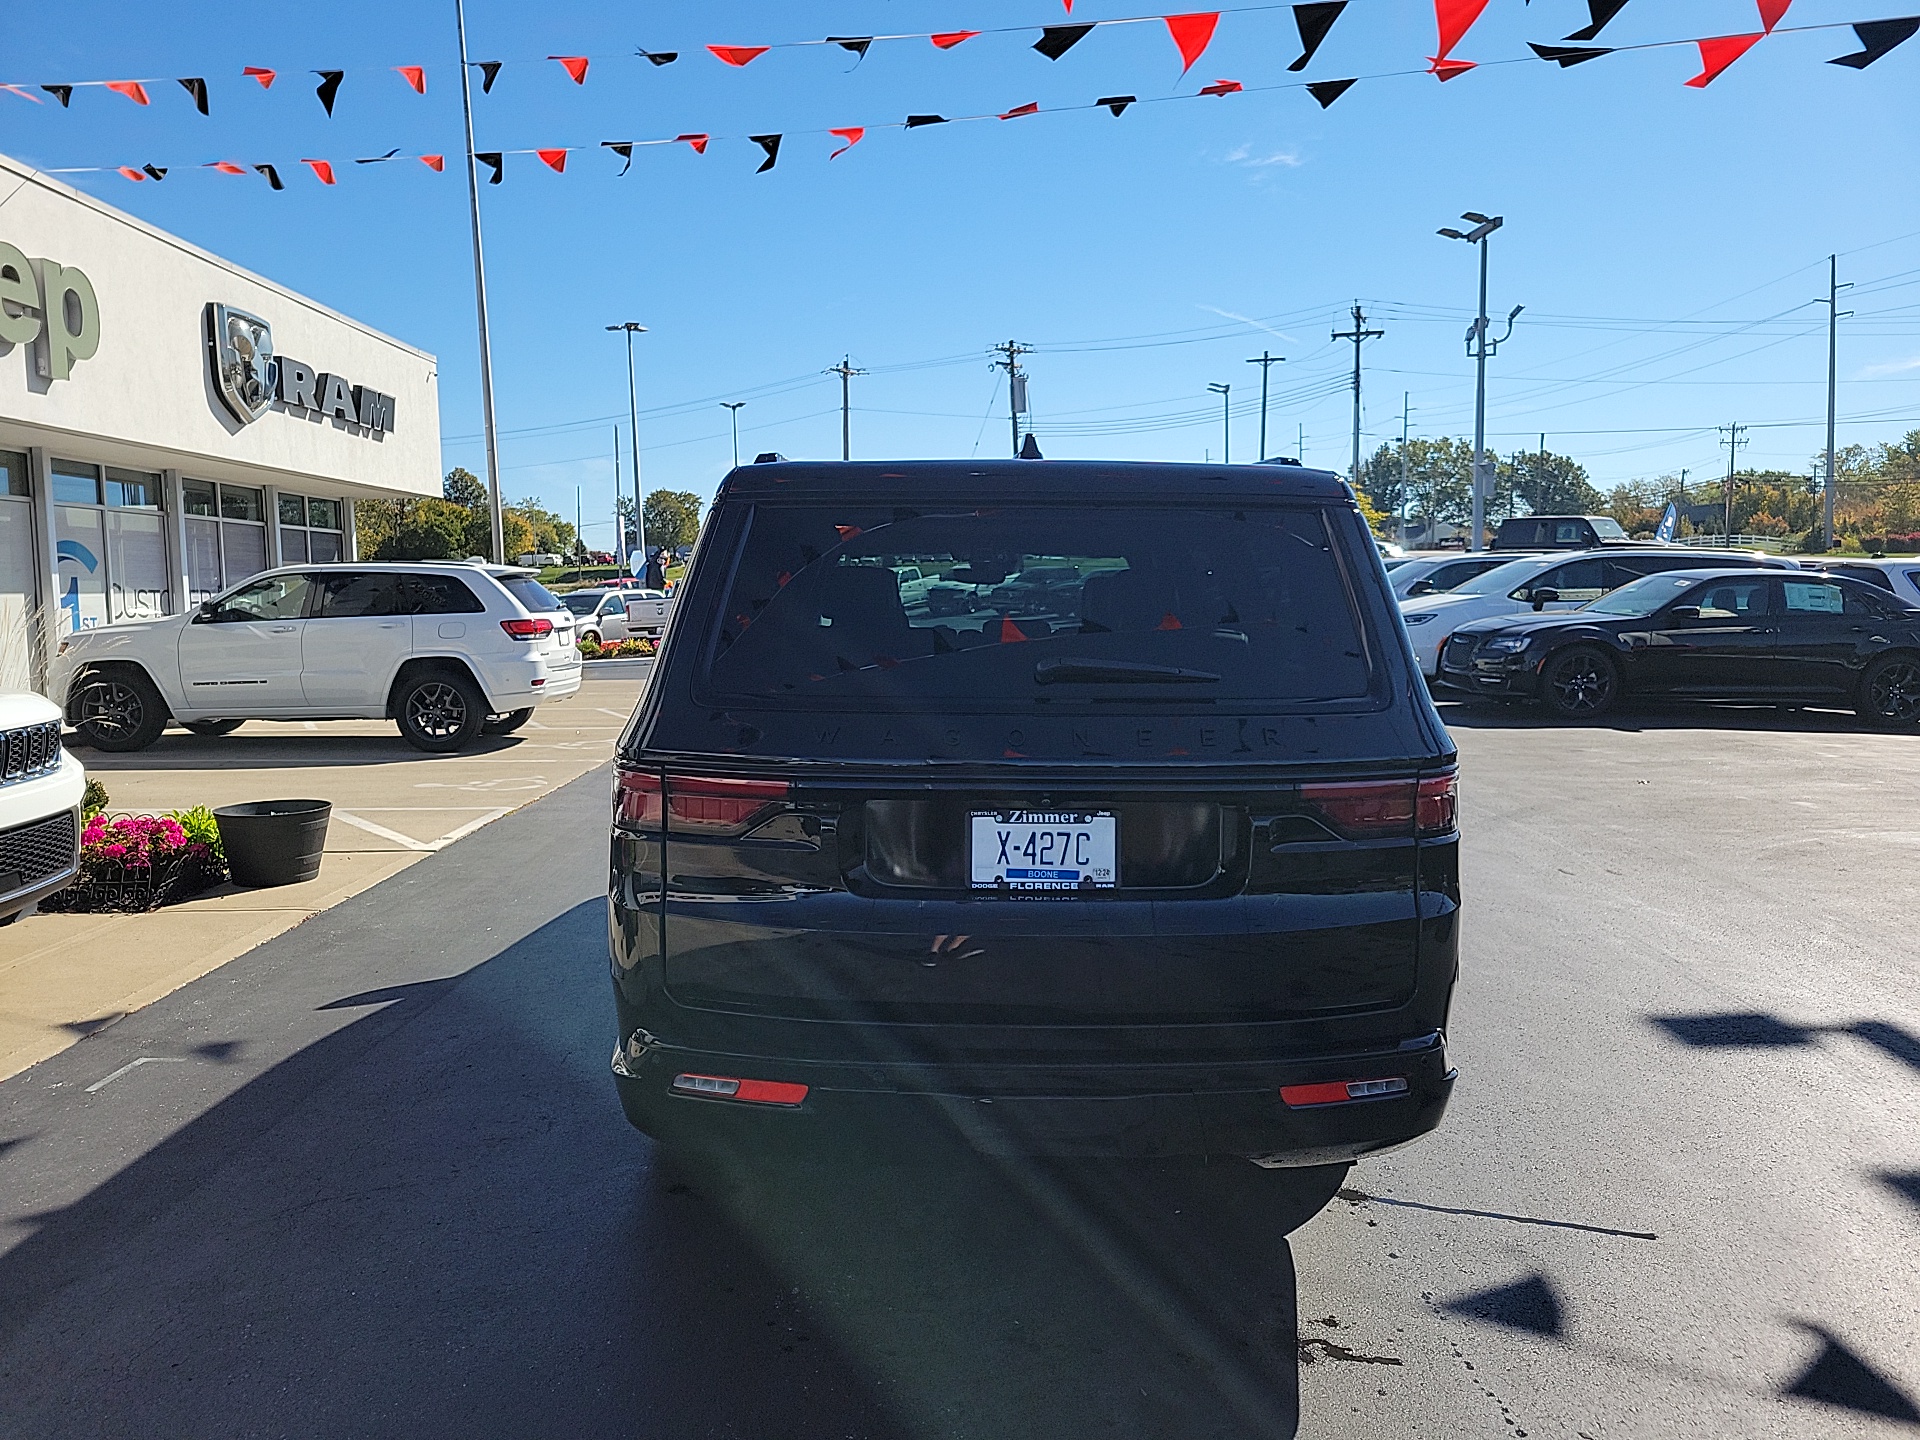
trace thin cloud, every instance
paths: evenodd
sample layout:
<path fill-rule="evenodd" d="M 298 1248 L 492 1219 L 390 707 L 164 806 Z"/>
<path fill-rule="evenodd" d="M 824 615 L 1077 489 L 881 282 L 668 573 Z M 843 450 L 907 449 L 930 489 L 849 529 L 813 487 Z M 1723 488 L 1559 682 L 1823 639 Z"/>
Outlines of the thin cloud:
<path fill-rule="evenodd" d="M 1859 372 L 1860 378 L 1867 379 L 1905 374 L 1920 370 L 1920 355 L 1910 359 L 1867 366 Z"/>
<path fill-rule="evenodd" d="M 1223 163 L 1236 164 L 1251 168 L 1266 168 L 1278 166 L 1296 169 L 1304 163 L 1297 151 L 1288 149 L 1276 150 L 1257 155 L 1249 145 L 1243 144 L 1223 156 Z"/>
<path fill-rule="evenodd" d="M 1214 306 L 1202 304 L 1197 307 L 1233 321 L 1245 324 L 1255 329 L 1290 343 L 1297 343 L 1296 338 L 1249 317 L 1224 310 Z"/>

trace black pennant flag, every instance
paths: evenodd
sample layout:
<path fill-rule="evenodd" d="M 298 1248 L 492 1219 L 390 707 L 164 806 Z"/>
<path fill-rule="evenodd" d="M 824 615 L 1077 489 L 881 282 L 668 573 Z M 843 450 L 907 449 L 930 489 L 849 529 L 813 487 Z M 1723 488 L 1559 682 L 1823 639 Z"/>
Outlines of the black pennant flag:
<path fill-rule="evenodd" d="M 766 158 L 754 173 L 763 173 L 772 169 L 776 163 L 782 139 L 782 134 L 748 136 L 765 151 Z"/>
<path fill-rule="evenodd" d="M 474 157 L 476 161 L 491 168 L 492 173 L 487 183 L 496 185 L 501 183 L 504 169 L 504 158 L 502 152 L 475 152 Z"/>
<path fill-rule="evenodd" d="M 278 174 L 276 167 L 269 163 L 255 165 L 253 168 L 267 179 L 272 190 L 277 191 L 285 190 L 285 186 Z"/>
<path fill-rule="evenodd" d="M 1308 83 L 1306 87 L 1313 98 L 1318 102 L 1322 109 L 1328 108 L 1356 82 L 1356 78 L 1343 79 Z"/>
<path fill-rule="evenodd" d="M 489 94 L 502 68 L 503 62 L 495 61 L 475 62 L 482 71 L 483 75 L 482 95 Z"/>
<path fill-rule="evenodd" d="M 1096 27 L 1090 23 L 1044 27 L 1041 36 L 1031 47 L 1051 60 L 1057 60 Z"/>
<path fill-rule="evenodd" d="M 1858 52 L 1833 58 L 1829 63 L 1862 70 L 1920 31 L 1920 16 L 1902 18 L 1853 23 L 1852 27 L 1862 47 Z"/>
<path fill-rule="evenodd" d="M 168 167 L 161 167 L 151 164 L 142 166 L 143 171 L 153 180 L 157 182 L 163 180 L 168 172 Z"/>
<path fill-rule="evenodd" d="M 829 37 L 829 43 L 837 45 L 863 59 L 873 41 L 873 37 Z"/>
<path fill-rule="evenodd" d="M 1129 105 L 1136 103 L 1137 97 L 1130 95 L 1119 95 L 1102 97 L 1096 101 L 1096 105 L 1107 107 L 1116 118 L 1120 116 Z"/>
<path fill-rule="evenodd" d="M 69 107 L 73 89 L 73 85 L 59 84 L 45 84 L 40 87 L 44 91 L 55 96 L 59 101 L 63 109 Z"/>
<path fill-rule="evenodd" d="M 1540 59 L 1557 63 L 1562 68 L 1568 68 L 1614 52 L 1609 47 L 1576 47 L 1544 45 L 1528 41 L 1530 47 Z"/>
<path fill-rule="evenodd" d="M 382 155 L 373 157 L 356 158 L 353 163 L 362 165 L 376 163 L 383 163 L 389 161 L 399 154 L 397 146 Z"/>
<path fill-rule="evenodd" d="M 344 77 L 344 72 L 339 70 L 313 71 L 322 77 L 315 93 L 330 118 L 333 114 L 335 98 Z"/>
<path fill-rule="evenodd" d="M 948 123 L 947 118 L 937 114 L 910 114 L 905 121 L 905 128 L 917 128 L 923 126 Z"/>
<path fill-rule="evenodd" d="M 611 150 L 622 157 L 625 162 L 622 171 L 618 173 L 623 176 L 631 169 L 634 142 L 601 142 L 602 146 Z"/>
<path fill-rule="evenodd" d="M 1298 4 L 1292 7 L 1303 50 L 1302 54 L 1286 68 L 1292 72 L 1299 72 L 1307 66 L 1345 7 L 1346 0 L 1331 0 L 1331 3 Z"/>
<path fill-rule="evenodd" d="M 1565 37 L 1568 41 L 1589 41 L 1595 39 L 1606 26 L 1624 7 L 1629 0 L 1587 0 L 1591 24 Z"/>
<path fill-rule="evenodd" d="M 657 67 L 674 63 L 678 57 L 678 52 L 650 52 L 643 49 L 636 49 L 635 53 Z"/>
<path fill-rule="evenodd" d="M 193 98 L 198 112 L 204 116 L 209 114 L 207 85 L 205 79 L 200 77 L 179 78 L 178 82 Z"/>

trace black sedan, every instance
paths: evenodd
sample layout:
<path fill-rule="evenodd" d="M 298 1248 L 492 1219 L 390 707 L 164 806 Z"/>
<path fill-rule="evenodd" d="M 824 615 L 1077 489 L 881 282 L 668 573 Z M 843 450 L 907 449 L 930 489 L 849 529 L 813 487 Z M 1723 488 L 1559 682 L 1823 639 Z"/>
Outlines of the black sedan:
<path fill-rule="evenodd" d="M 1663 572 L 1632 582 L 1576 611 L 1504 617 L 1465 624 L 1450 636 L 1440 656 L 1439 681 L 1453 690 L 1503 700 L 1537 700 L 1565 719 L 1596 719 L 1629 695 L 1763 703 L 1849 705 L 1866 721 L 1891 728 L 1920 725 L 1920 612 L 1883 591 L 1850 579 L 1811 572 L 1700 570 Z"/>

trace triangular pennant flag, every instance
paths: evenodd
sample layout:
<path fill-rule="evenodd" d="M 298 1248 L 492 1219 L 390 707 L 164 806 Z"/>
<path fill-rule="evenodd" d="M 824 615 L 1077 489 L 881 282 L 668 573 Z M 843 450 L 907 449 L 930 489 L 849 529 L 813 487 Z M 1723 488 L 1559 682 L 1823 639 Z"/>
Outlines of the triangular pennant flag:
<path fill-rule="evenodd" d="M 1030 102 L 999 114 L 998 119 L 1007 120 L 1038 113 L 1040 108 L 1037 102 Z"/>
<path fill-rule="evenodd" d="M 120 166 L 116 169 L 123 177 L 135 182 L 144 182 L 147 178 L 142 171 L 128 166 Z"/>
<path fill-rule="evenodd" d="M 924 126 L 948 123 L 947 118 L 937 114 L 910 114 L 905 121 L 905 128 L 918 128 Z"/>
<path fill-rule="evenodd" d="M 344 71 L 338 70 L 314 71 L 323 78 L 315 92 L 327 115 L 332 117 L 336 96 L 344 77 Z"/>
<path fill-rule="evenodd" d="M 634 146 L 633 142 L 601 142 L 603 148 L 608 148 L 622 157 L 625 162 L 622 171 L 618 173 L 623 177 L 631 168 Z"/>
<path fill-rule="evenodd" d="M 1095 28 L 1091 23 L 1044 27 L 1040 37 L 1031 47 L 1051 60 L 1057 60 Z"/>
<path fill-rule="evenodd" d="M 1117 119 L 1130 104 L 1137 103 L 1137 97 L 1130 95 L 1118 95 L 1114 96 L 1102 97 L 1094 103 L 1098 106 L 1105 106 Z"/>
<path fill-rule="evenodd" d="M 1486 8 L 1488 0 L 1434 0 L 1438 38 L 1434 60 L 1445 60 Z"/>
<path fill-rule="evenodd" d="M 719 59 L 730 66 L 743 67 L 766 52 L 771 47 L 765 46 L 743 46 L 709 45 L 706 48 Z"/>
<path fill-rule="evenodd" d="M 577 85 L 583 85 L 589 68 L 590 58 L 585 56 L 573 56 L 549 55 L 549 59 L 560 63 Z"/>
<path fill-rule="evenodd" d="M 1703 71 L 1685 82 L 1689 88 L 1704 88 L 1747 52 L 1752 46 L 1765 37 L 1762 32 L 1696 40 Z"/>
<path fill-rule="evenodd" d="M 362 165 L 387 162 L 396 157 L 400 153 L 397 147 L 379 156 L 359 158 L 355 159 L 354 164 Z"/>
<path fill-rule="evenodd" d="M 229 161 L 221 161 L 217 162 L 210 162 L 202 168 L 213 168 L 218 172 L 231 175 L 242 176 L 248 173 L 245 167 Z"/>
<path fill-rule="evenodd" d="M 489 94 L 503 66 L 503 62 L 497 61 L 475 62 L 482 72 L 483 80 L 482 89 L 483 95 Z"/>
<path fill-rule="evenodd" d="M 281 191 L 286 188 L 280 177 L 276 168 L 272 163 L 256 164 L 253 169 L 268 180 L 271 189 L 275 191 Z"/>
<path fill-rule="evenodd" d="M 759 145 L 765 153 L 765 158 L 762 164 L 757 168 L 755 173 L 763 173 L 772 169 L 776 163 L 782 139 L 780 134 L 748 136 L 750 140 Z"/>
<path fill-rule="evenodd" d="M 1003 613 L 997 642 L 1004 644 L 1025 642 L 1029 638 L 1017 625 L 1010 614 Z"/>
<path fill-rule="evenodd" d="M 1199 12 L 1162 17 L 1183 61 L 1181 73 L 1183 77 L 1210 45 L 1219 19 L 1219 12 Z"/>
<path fill-rule="evenodd" d="M 147 164 L 141 168 L 155 182 L 163 181 L 168 171 L 168 167 L 161 167 L 151 164 Z"/>
<path fill-rule="evenodd" d="M 73 89 L 73 85 L 61 84 L 43 84 L 40 88 L 44 91 L 55 96 L 59 101 L 63 109 L 69 107 Z"/>
<path fill-rule="evenodd" d="M 1920 16 L 1903 18 L 1853 23 L 1852 27 L 1862 47 L 1860 51 L 1832 59 L 1829 63 L 1862 70 L 1920 32 Z"/>
<path fill-rule="evenodd" d="M 1322 109 L 1326 109 L 1356 83 L 1357 78 L 1350 78 L 1308 83 L 1306 87 L 1313 99 L 1317 101 Z"/>
<path fill-rule="evenodd" d="M 873 42 L 873 37 L 828 37 L 828 42 L 844 49 L 863 59 Z"/>
<path fill-rule="evenodd" d="M 1344 9 L 1348 0 L 1330 0 L 1330 3 L 1297 4 L 1292 7 L 1303 53 L 1287 67 L 1290 72 L 1298 72 L 1306 68 Z"/>
<path fill-rule="evenodd" d="M 501 184 L 504 170 L 504 156 L 502 152 L 475 152 L 473 156 L 474 160 L 489 167 L 492 172 L 487 183 L 494 185 Z"/>
<path fill-rule="evenodd" d="M 1477 67 L 1478 62 L 1455 59 L 1447 59 L 1430 57 L 1429 73 L 1433 74 L 1443 83 Z"/>
<path fill-rule="evenodd" d="M 1207 86 L 1200 88 L 1199 95 L 1219 96 L 1242 91 L 1244 87 L 1240 81 L 1227 79 L 1220 79 Z"/>
<path fill-rule="evenodd" d="M 828 133 L 846 142 L 839 148 L 833 151 L 829 156 L 830 160 L 836 158 L 859 143 L 864 137 L 866 127 L 843 127 L 832 129 Z"/>
<path fill-rule="evenodd" d="M 423 95 L 426 93 L 426 79 L 424 67 L 417 66 L 397 66 L 392 68 L 403 77 L 416 92 Z"/>
<path fill-rule="evenodd" d="M 1764 33 L 1771 34 L 1790 7 L 1792 0 L 1757 0 L 1759 13 Z"/>
<path fill-rule="evenodd" d="M 336 184 L 336 179 L 334 171 L 330 162 L 322 159 L 304 159 L 300 162 L 310 167 L 321 182 L 325 185 L 331 186 Z"/>
<path fill-rule="evenodd" d="M 128 98 L 138 105 L 145 106 L 150 105 L 150 99 L 142 83 L 138 81 L 106 81 L 105 88 Z"/>
<path fill-rule="evenodd" d="M 678 59 L 678 52 L 649 52 L 643 49 L 636 49 L 636 54 L 657 67 L 673 63 Z"/>
<path fill-rule="evenodd" d="M 193 98 L 198 112 L 204 116 L 209 114 L 207 82 L 203 77 L 179 78 L 178 82 Z"/>
<path fill-rule="evenodd" d="M 0 90 L 12 93 L 37 105 L 45 103 L 38 97 L 32 94 L 21 86 L 16 84 L 0 83 Z"/>
<path fill-rule="evenodd" d="M 564 173 L 568 152 L 565 148 L 547 149 L 536 149 L 535 153 L 541 161 L 557 173 Z"/>
<path fill-rule="evenodd" d="M 1629 0 L 1588 0 L 1590 21 L 1589 25 L 1564 37 L 1567 41 L 1592 41 L 1606 26 L 1624 7 Z"/>
<path fill-rule="evenodd" d="M 691 134 L 693 133 L 676 135 L 675 142 L 687 142 L 697 154 L 705 154 L 711 136 L 705 133 Z"/>
<path fill-rule="evenodd" d="M 444 156 L 439 154 L 424 154 L 418 157 L 422 162 L 437 173 L 444 173 Z"/>
<path fill-rule="evenodd" d="M 245 66 L 242 71 L 245 77 L 256 79 L 264 91 L 270 89 L 277 75 L 276 71 L 270 68 L 251 66 Z"/>
<path fill-rule="evenodd" d="M 929 36 L 931 42 L 937 49 L 950 49 L 982 33 L 976 30 L 963 30 L 959 31 L 935 33 Z"/>
<path fill-rule="evenodd" d="M 1562 68 L 1569 68 L 1595 58 L 1614 53 L 1610 47 L 1581 47 L 1555 46 L 1529 42 L 1529 46 L 1541 60 L 1555 62 Z"/>

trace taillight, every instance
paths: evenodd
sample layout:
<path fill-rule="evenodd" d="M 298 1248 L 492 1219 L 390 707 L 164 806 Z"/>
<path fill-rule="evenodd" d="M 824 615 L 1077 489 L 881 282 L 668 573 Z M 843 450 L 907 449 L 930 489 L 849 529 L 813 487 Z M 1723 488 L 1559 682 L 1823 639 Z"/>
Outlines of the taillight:
<path fill-rule="evenodd" d="M 1457 772 L 1449 771 L 1444 774 L 1428 777 L 1419 782 L 1417 801 L 1417 821 L 1419 834 L 1423 836 L 1441 835 L 1454 830 L 1456 822 L 1458 791 Z"/>
<path fill-rule="evenodd" d="M 1452 771 L 1423 779 L 1312 784 L 1301 786 L 1301 798 L 1346 838 L 1381 838 L 1413 834 L 1428 837 L 1447 833 L 1453 828 L 1457 801 L 1457 774 Z"/>
<path fill-rule="evenodd" d="M 716 835 L 740 832 L 789 795 L 788 781 L 698 776 L 661 776 L 639 771 L 621 771 L 616 800 L 620 822 L 645 829 L 660 829 L 663 807 L 672 832 Z"/>
<path fill-rule="evenodd" d="M 1370 1099 L 1385 1098 L 1408 1093 L 1409 1083 L 1403 1076 L 1382 1078 L 1293 1085 L 1280 1087 L 1282 1102 L 1291 1108 L 1307 1108 Z"/>
<path fill-rule="evenodd" d="M 660 828 L 662 811 L 662 782 L 657 774 L 640 771 L 621 770 L 617 776 L 615 801 L 617 822 L 643 829 L 656 830 Z"/>
<path fill-rule="evenodd" d="M 670 1087 L 674 1092 L 708 1098 L 787 1106 L 797 1106 L 803 1102 L 809 1090 L 806 1084 L 683 1073 L 675 1077 Z"/>
<path fill-rule="evenodd" d="M 517 639 L 533 640 L 552 634 L 554 627 L 552 621 L 545 618 L 525 618 L 523 619 L 507 619 L 500 622 L 502 629 L 509 635 Z"/>

